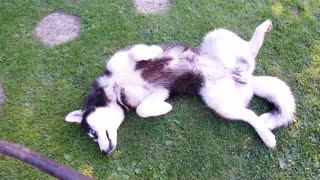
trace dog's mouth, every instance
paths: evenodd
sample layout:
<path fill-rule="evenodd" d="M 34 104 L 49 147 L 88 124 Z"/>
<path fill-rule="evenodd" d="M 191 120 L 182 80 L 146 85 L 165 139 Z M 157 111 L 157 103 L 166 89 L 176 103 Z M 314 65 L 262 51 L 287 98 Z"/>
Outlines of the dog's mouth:
<path fill-rule="evenodd" d="M 103 155 L 107 155 L 111 154 L 112 151 L 110 150 L 104 151 L 106 150 L 102 150 L 101 152 Z"/>
<path fill-rule="evenodd" d="M 116 147 L 117 146 L 111 145 L 110 144 L 109 149 L 105 150 L 101 150 L 101 153 L 104 155 L 109 155 L 113 152 L 115 151 Z"/>

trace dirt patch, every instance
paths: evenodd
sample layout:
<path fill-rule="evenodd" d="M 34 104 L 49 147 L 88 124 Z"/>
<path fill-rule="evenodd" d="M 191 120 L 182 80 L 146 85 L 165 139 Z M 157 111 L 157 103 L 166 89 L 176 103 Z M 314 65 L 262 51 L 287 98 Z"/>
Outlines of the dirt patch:
<path fill-rule="evenodd" d="M 293 16 L 300 16 L 301 14 L 300 10 L 296 8 L 292 8 L 291 11 Z"/>
<path fill-rule="evenodd" d="M 137 11 L 141 13 L 147 14 L 151 14 L 158 13 L 162 12 L 168 9 L 169 9 L 170 4 L 170 0 L 134 0 L 134 4 Z"/>
<path fill-rule="evenodd" d="M 80 32 L 80 18 L 76 16 L 69 15 L 62 12 L 55 12 L 46 16 L 38 22 L 38 23 L 35 29 L 36 34 L 40 39 L 42 41 L 46 44 L 50 46 L 54 46 L 63 43 L 67 42 L 79 36 Z"/>
<path fill-rule="evenodd" d="M 0 107 L 4 102 L 6 97 L 3 89 L 0 83 Z"/>

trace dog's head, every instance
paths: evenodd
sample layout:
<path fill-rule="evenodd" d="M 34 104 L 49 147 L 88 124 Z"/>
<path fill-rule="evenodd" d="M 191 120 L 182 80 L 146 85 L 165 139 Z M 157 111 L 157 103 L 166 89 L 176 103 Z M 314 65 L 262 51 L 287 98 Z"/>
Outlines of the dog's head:
<path fill-rule="evenodd" d="M 105 76 L 102 76 L 97 79 L 93 85 L 91 90 L 87 97 L 82 110 L 77 110 L 69 113 L 65 118 L 65 122 L 73 122 L 81 124 L 81 127 L 85 132 L 93 141 L 98 142 L 100 149 L 103 154 L 110 154 L 116 148 L 117 142 L 117 130 L 124 119 L 124 112 L 123 108 L 119 104 L 116 99 L 116 95 L 113 91 L 113 86 L 110 84 L 103 84 L 107 80 Z"/>

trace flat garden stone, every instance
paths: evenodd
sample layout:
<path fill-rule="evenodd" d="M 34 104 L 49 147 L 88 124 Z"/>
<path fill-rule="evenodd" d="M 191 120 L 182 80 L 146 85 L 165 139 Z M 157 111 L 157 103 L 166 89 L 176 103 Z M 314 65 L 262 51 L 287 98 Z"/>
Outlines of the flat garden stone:
<path fill-rule="evenodd" d="M 55 12 L 48 15 L 43 18 L 38 22 L 36 27 L 35 30 L 37 37 L 46 44 L 50 46 L 53 46 L 61 44 L 69 41 L 72 40 L 80 35 L 80 18 L 76 16 L 69 15 L 62 12 Z"/>
<path fill-rule="evenodd" d="M 138 12 L 146 14 L 150 14 L 162 12 L 168 9 L 170 5 L 170 0 L 134 0 L 134 4 L 136 9 Z"/>

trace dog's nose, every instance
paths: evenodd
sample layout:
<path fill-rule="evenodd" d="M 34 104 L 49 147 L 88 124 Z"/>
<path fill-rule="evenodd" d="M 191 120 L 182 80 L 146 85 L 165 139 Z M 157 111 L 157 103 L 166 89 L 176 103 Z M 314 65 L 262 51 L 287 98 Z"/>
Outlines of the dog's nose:
<path fill-rule="evenodd" d="M 109 153 L 109 151 L 101 150 L 101 153 L 104 155 L 108 155 Z"/>

